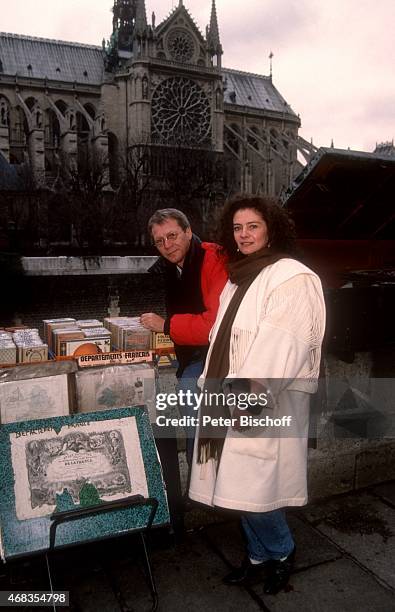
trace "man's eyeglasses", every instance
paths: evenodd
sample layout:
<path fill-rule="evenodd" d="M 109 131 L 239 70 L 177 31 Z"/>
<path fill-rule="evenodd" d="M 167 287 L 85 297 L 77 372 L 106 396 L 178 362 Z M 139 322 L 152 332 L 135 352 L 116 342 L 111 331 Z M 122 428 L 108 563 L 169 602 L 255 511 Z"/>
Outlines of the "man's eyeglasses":
<path fill-rule="evenodd" d="M 153 243 L 155 247 L 159 248 L 163 248 L 164 247 L 166 242 L 173 243 L 175 242 L 180 234 L 180 232 L 170 232 L 164 237 L 154 241 Z"/>

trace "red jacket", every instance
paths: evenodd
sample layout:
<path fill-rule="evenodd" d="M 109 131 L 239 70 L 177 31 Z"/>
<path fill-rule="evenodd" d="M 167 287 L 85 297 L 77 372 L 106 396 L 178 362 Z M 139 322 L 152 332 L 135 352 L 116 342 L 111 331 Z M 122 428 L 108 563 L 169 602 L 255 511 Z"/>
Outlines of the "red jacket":
<path fill-rule="evenodd" d="M 172 339 L 176 344 L 183 345 L 200 346 L 208 344 L 209 333 L 214 323 L 219 305 L 219 297 L 228 278 L 227 272 L 225 266 L 225 260 L 224 256 L 220 254 L 218 244 L 204 242 L 200 245 L 205 251 L 201 272 L 201 285 L 202 295 L 205 307 L 205 311 L 200 314 L 174 314 L 170 320 L 170 335 Z"/>

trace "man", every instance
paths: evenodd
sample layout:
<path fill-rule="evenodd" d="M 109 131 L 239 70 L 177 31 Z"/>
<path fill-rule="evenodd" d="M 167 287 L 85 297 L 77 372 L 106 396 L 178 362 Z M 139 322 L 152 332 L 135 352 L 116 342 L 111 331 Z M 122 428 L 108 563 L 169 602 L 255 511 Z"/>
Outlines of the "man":
<path fill-rule="evenodd" d="M 177 372 L 180 390 L 196 391 L 196 382 L 202 372 L 208 348 L 209 333 L 216 317 L 220 294 L 227 280 L 227 274 L 224 260 L 220 253 L 218 245 L 201 241 L 193 234 L 188 220 L 184 213 L 176 209 L 169 208 L 156 211 L 149 220 L 148 227 L 153 241 L 161 256 L 150 271 L 165 273 L 165 282 L 167 319 L 153 313 L 145 313 L 141 315 L 141 323 L 150 330 L 169 334 L 174 343 L 179 366 Z M 191 465 L 193 450 L 194 428 L 190 426 L 187 430 L 187 461 Z M 197 416 L 194 405 L 179 407 L 186 416 Z"/>

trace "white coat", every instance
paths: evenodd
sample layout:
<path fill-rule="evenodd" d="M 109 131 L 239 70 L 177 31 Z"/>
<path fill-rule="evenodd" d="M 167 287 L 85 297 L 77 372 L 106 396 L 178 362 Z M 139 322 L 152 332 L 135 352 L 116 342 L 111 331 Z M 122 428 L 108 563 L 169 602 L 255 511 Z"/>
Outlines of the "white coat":
<path fill-rule="evenodd" d="M 268 427 L 254 427 L 242 433 L 228 428 L 218 470 L 213 458 L 203 465 L 196 462 L 198 433 L 197 433 L 189 494 L 190 498 L 207 505 L 253 512 L 264 512 L 287 506 L 298 506 L 307 503 L 307 449 L 310 394 L 316 391 L 322 342 L 325 325 L 325 307 L 320 280 L 310 269 L 293 259 L 284 258 L 262 270 L 246 292 L 233 323 L 230 344 L 230 366 L 227 378 L 241 378 L 256 379 L 270 388 L 277 418 L 286 415 L 292 416 L 292 429 L 281 427 L 277 435 Z M 220 324 L 237 286 L 228 281 L 221 295 L 217 317 L 211 333 L 211 343 L 200 385 L 204 384 L 212 347 Z"/>

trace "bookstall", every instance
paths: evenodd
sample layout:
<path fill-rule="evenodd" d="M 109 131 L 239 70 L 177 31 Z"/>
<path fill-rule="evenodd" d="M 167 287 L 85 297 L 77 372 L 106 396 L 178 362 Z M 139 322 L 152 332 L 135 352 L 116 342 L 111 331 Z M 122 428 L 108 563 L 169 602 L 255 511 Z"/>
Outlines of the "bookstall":
<path fill-rule="evenodd" d="M 0 480 L 0 551 L 3 562 L 34 554 L 46 554 L 50 574 L 49 553 L 58 548 L 135 532 L 141 536 L 154 609 L 157 605 L 157 596 L 144 535 L 152 527 L 169 525 L 170 517 L 164 478 L 171 481 L 170 509 L 176 515 L 180 509 L 174 501 L 174 493 L 181 500 L 179 473 L 169 452 L 157 449 L 151 424 L 155 419 L 155 402 L 159 362 L 171 363 L 172 347 L 167 338 L 147 331 L 131 318 L 82 321 L 68 319 L 44 320 L 44 339 L 40 338 L 38 331 L 26 328 L 1 330 L 0 337 L 4 344 L 3 361 L 11 357 L 11 363 L 2 363 L 0 370 L 0 454 L 2 465 Z M 28 351 L 35 351 L 35 357 L 27 359 Z"/>

